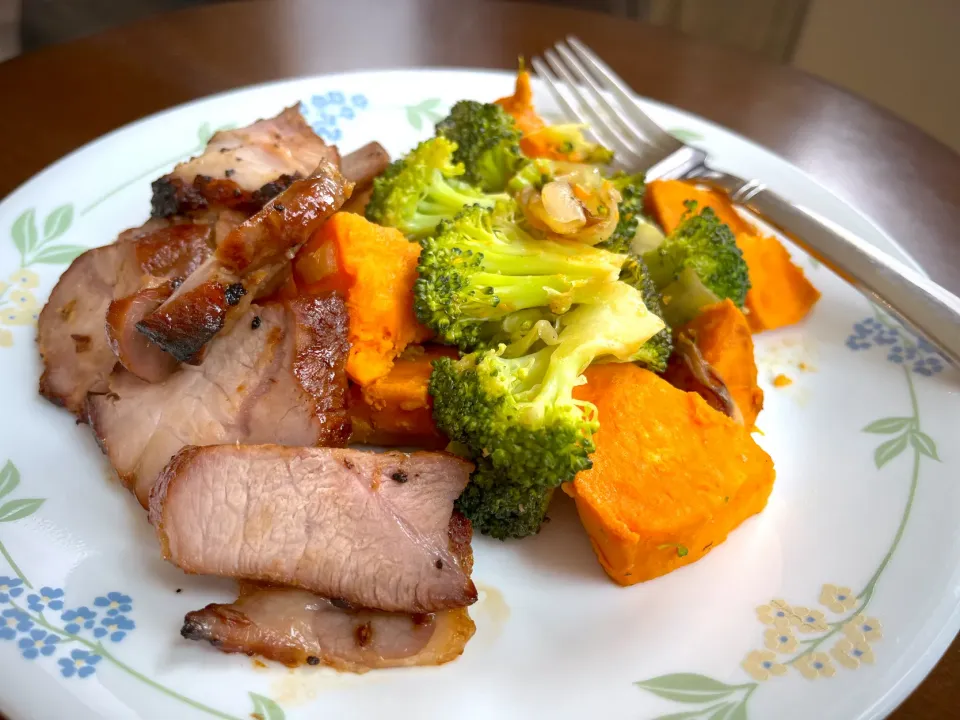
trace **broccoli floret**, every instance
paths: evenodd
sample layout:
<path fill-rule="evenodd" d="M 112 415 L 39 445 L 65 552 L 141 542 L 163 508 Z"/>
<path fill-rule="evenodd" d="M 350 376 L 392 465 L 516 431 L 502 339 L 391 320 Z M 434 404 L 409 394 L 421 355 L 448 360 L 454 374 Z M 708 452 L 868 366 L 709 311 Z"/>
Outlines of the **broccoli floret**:
<path fill-rule="evenodd" d="M 507 196 L 485 194 L 459 179 L 464 173 L 463 165 L 452 160 L 458 146 L 446 138 L 438 137 L 423 142 L 403 158 L 393 162 L 382 175 L 375 180 L 372 194 L 365 212 L 367 219 L 385 226 L 396 227 L 410 238 L 417 239 L 432 233 L 441 220 L 454 217 L 464 207 L 475 204 L 490 207 Z"/>
<path fill-rule="evenodd" d="M 705 288 L 719 299 L 730 298 L 739 308 L 743 305 L 750 283 L 748 269 L 730 228 L 719 220 L 711 208 L 705 208 L 698 214 L 694 214 L 696 203 L 689 200 L 686 204 L 688 212 L 677 228 L 655 249 L 645 253 L 643 257 L 652 278 L 662 295 L 667 306 L 679 295 L 682 288 L 678 286 L 670 287 L 686 270 L 694 273 Z"/>
<path fill-rule="evenodd" d="M 457 509 L 470 519 L 475 530 L 498 539 L 520 538 L 535 534 L 540 530 L 555 489 L 541 486 L 520 485 L 503 481 L 490 462 L 481 458 L 477 462 L 477 470 L 473 473 L 469 484 L 456 502 Z"/>
<path fill-rule="evenodd" d="M 610 237 L 598 246 L 617 253 L 629 253 L 632 249 L 633 242 L 638 226 L 638 218 L 642 216 L 645 191 L 645 176 L 641 173 L 634 175 L 617 174 L 609 179 L 620 193 L 621 199 L 618 205 L 618 211 L 619 217 L 617 225 Z"/>
<path fill-rule="evenodd" d="M 468 351 L 487 346 L 498 330 L 490 324 L 518 311 L 540 307 L 554 314 L 564 313 L 574 304 L 591 301 L 600 286 L 617 280 L 625 257 L 579 244 L 535 239 L 510 221 L 510 212 L 501 208 L 494 210 L 474 206 L 464 209 L 455 219 L 442 222 L 434 236 L 423 239 L 414 291 L 414 309 L 420 322 L 435 331 L 440 339 Z"/>
<path fill-rule="evenodd" d="M 580 305 L 559 318 L 559 337 L 530 352 L 525 347 L 505 346 L 469 354 L 457 361 L 444 357 L 435 362 L 429 385 L 436 424 L 450 439 L 464 445 L 475 459 L 485 457 L 502 480 L 526 489 L 553 489 L 591 466 L 589 456 L 594 448 L 592 437 L 599 425 L 594 405 L 573 399 L 573 390 L 581 381 L 581 374 L 594 360 L 613 358 L 623 362 L 631 360 L 645 342 L 664 328 L 663 322 L 645 308 L 641 292 L 623 282 L 609 282 L 597 291 L 596 303 Z"/>
<path fill-rule="evenodd" d="M 619 279 L 640 291 L 648 311 L 663 319 L 664 312 L 660 295 L 641 257 L 631 255 L 624 264 Z M 630 359 L 654 372 L 660 373 L 664 372 L 673 349 L 673 341 L 671 328 L 667 326 L 648 340 Z"/>
<path fill-rule="evenodd" d="M 463 100 L 454 105 L 449 116 L 436 125 L 436 134 L 456 143 L 457 147 L 452 159 L 465 167 L 464 180 L 486 192 L 500 192 L 525 161 L 520 152 L 519 143 L 521 135 L 512 117 L 497 104 Z"/>

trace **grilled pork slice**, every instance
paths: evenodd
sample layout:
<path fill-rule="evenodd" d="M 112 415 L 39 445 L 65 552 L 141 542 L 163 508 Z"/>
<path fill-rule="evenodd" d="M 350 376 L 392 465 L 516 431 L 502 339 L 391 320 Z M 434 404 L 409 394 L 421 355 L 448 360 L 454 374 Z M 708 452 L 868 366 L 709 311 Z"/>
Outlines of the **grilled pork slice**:
<path fill-rule="evenodd" d="M 155 478 L 175 453 L 185 446 L 225 443 L 269 442 L 296 445 L 345 445 L 349 435 L 346 405 L 347 312 L 339 295 L 316 297 L 303 297 L 287 303 L 251 307 L 231 331 L 213 343 L 203 366 L 184 366 L 162 383 L 147 383 L 122 369 L 112 374 L 103 393 L 89 396 L 86 415 L 103 449 L 122 480 L 146 508 Z"/>
<path fill-rule="evenodd" d="M 158 533 L 164 557 L 185 571 L 295 587 L 357 606 L 396 612 L 422 613 L 467 606 L 478 597 L 462 558 L 470 555 L 451 533 L 452 504 L 466 486 L 473 465 L 456 457 L 440 453 L 376 453 L 347 449 L 223 445 L 203 448 L 184 448 L 163 471 L 150 494 L 150 519 Z"/>
<path fill-rule="evenodd" d="M 204 346 L 234 318 L 241 314 L 250 300 L 272 288 L 271 281 L 287 269 L 294 253 L 350 195 L 352 184 L 341 176 L 335 167 L 324 161 L 311 178 L 297 181 L 252 217 L 235 228 L 219 243 L 213 256 L 196 270 L 171 297 L 137 324 L 137 329 L 153 342 L 181 362 L 197 362 Z"/>
<path fill-rule="evenodd" d="M 306 123 L 297 106 L 291 106 L 272 118 L 260 120 L 247 127 L 214 133 L 203 154 L 177 165 L 172 172 L 153 183 L 152 211 L 153 217 L 168 217 L 213 207 L 231 208 L 252 214 L 297 180 L 307 177 L 323 160 L 339 167 L 340 159 L 336 148 L 327 145 Z"/>
<path fill-rule="evenodd" d="M 340 670 L 362 673 L 369 669 L 443 664 L 459 657 L 476 629 L 465 608 L 417 615 L 349 608 L 339 601 L 331 601 L 303 590 L 267 586 L 241 582 L 240 598 L 231 604 L 214 604 L 187 614 L 181 631 L 182 637 L 193 640 L 206 640 L 223 652 L 257 655 L 292 666 L 304 664 L 324 664 Z"/>
<path fill-rule="evenodd" d="M 152 220 L 140 227 L 123 232 L 113 244 L 87 251 L 77 258 L 60 278 L 39 318 L 38 341 L 44 367 L 39 390 L 45 397 L 77 414 L 81 411 L 88 391 L 103 392 L 117 359 L 105 331 L 106 315 L 112 302 L 141 290 L 145 277 L 166 278 L 193 271 L 212 250 L 209 245 L 210 229 L 208 225 L 181 221 L 175 225 L 163 220 Z"/>

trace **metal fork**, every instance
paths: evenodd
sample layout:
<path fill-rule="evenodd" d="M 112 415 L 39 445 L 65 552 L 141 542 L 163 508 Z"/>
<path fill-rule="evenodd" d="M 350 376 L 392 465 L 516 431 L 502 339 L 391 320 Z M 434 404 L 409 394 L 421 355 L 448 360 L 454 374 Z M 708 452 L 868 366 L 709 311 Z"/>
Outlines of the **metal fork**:
<path fill-rule="evenodd" d="M 706 152 L 684 144 L 659 127 L 640 108 L 630 87 L 584 44 L 571 36 L 544 53 L 544 59 L 534 58 L 531 64 L 569 118 L 588 124 L 595 138 L 615 151 L 620 163 L 634 172 L 645 171 L 647 179 L 690 179 L 726 192 L 733 201 L 765 220 L 856 288 L 927 339 L 953 364 L 960 368 L 960 299 L 928 278 L 861 239 L 836 233 L 804 208 L 774 193 L 760 180 L 747 180 L 710 168 Z"/>

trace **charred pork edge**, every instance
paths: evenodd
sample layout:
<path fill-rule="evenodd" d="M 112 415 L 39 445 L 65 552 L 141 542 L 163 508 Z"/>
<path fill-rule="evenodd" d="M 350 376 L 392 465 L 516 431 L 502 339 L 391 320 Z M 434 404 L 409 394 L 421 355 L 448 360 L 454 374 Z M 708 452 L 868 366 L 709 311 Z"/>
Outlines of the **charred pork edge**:
<path fill-rule="evenodd" d="M 418 666 L 413 660 L 420 656 L 435 653 L 435 646 L 441 642 L 447 642 L 444 651 L 436 653 L 435 662 L 423 666 L 438 666 L 451 662 L 462 655 L 468 642 L 476 632 L 476 625 L 465 607 L 431 613 L 434 617 L 434 632 L 424 647 L 412 656 L 397 659 L 396 664 L 366 666 L 353 661 L 335 660 L 309 655 L 301 648 L 294 649 L 289 646 L 272 653 L 258 652 L 251 647 L 243 648 L 238 645 L 226 645 L 223 640 L 208 633 L 209 623 L 202 620 L 204 613 L 219 614 L 226 624 L 241 625 L 255 625 L 247 615 L 233 607 L 233 603 L 227 604 L 212 603 L 201 609 L 186 613 L 180 634 L 184 639 L 209 642 L 211 646 L 227 654 L 245 654 L 249 656 L 257 654 L 269 660 L 281 663 L 289 667 L 297 667 L 306 664 L 321 664 L 343 671 L 361 674 L 371 670 Z M 319 659 L 319 663 L 312 663 L 310 657 Z"/>

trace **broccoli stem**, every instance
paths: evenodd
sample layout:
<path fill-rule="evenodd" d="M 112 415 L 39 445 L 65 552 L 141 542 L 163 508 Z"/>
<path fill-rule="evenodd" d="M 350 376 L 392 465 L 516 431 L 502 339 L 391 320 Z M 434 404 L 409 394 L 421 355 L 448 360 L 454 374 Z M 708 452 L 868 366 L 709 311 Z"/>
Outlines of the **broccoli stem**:
<path fill-rule="evenodd" d="M 479 272 L 471 275 L 471 286 L 478 289 L 473 302 L 465 303 L 463 310 L 478 319 L 500 318 L 517 311 L 539 307 L 549 307 L 558 313 L 565 312 L 573 304 L 589 302 L 596 296 L 596 289 L 601 283 L 589 280 L 576 281 L 564 276 L 551 275 L 513 276 L 494 273 Z"/>

